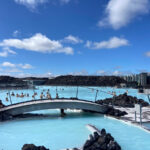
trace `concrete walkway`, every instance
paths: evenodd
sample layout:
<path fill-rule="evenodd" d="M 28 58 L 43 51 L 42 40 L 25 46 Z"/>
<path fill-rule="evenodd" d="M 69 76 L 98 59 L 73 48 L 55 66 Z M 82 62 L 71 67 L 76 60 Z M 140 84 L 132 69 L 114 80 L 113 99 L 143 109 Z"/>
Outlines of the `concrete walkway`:
<path fill-rule="evenodd" d="M 122 120 L 126 121 L 135 122 L 135 108 L 129 108 L 119 107 L 115 106 L 115 108 L 121 110 L 122 111 L 126 111 L 128 114 L 124 116 L 121 117 Z M 148 107 L 142 107 L 142 122 L 150 122 L 150 106 L 146 106 Z M 140 114 L 137 113 L 136 115 L 137 117 L 137 122 L 140 122 Z"/>

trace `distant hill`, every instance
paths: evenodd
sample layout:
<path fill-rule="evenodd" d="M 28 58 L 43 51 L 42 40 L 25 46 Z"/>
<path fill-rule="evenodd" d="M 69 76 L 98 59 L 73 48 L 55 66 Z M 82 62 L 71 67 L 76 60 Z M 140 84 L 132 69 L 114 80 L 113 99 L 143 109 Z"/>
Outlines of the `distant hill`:
<path fill-rule="evenodd" d="M 80 86 L 116 86 L 120 84 L 121 83 L 125 83 L 127 82 L 123 79 L 119 77 L 115 76 L 77 76 L 67 75 L 65 76 L 59 76 L 51 79 L 47 78 L 30 77 L 24 78 L 16 78 L 8 76 L 0 76 L 0 84 L 4 84 L 9 85 L 9 84 L 24 85 L 27 83 L 22 80 L 41 80 L 45 81 L 41 84 L 44 85 L 61 85 Z"/>
<path fill-rule="evenodd" d="M 45 80 L 45 81 L 49 79 L 45 77 L 43 77 L 39 78 L 41 77 L 26 77 L 24 78 L 20 78 L 23 80 Z"/>
<path fill-rule="evenodd" d="M 45 85 L 72 85 L 89 86 L 115 86 L 120 84 L 121 83 L 125 83 L 127 82 L 123 79 L 119 77 L 115 76 L 77 76 L 67 75 L 65 76 L 59 76 L 55 78 L 47 80 L 45 83 Z"/>
<path fill-rule="evenodd" d="M 8 76 L 0 76 L 0 84 L 23 84 L 26 82 L 22 81 L 22 79 Z"/>

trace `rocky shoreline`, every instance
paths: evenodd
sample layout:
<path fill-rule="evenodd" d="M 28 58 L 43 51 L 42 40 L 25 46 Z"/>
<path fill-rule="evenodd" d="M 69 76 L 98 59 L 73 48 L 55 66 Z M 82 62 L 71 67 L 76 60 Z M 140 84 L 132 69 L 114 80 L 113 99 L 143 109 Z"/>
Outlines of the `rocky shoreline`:
<path fill-rule="evenodd" d="M 143 99 L 139 99 L 135 97 L 127 95 L 127 93 L 123 93 L 125 94 L 121 94 L 121 95 L 110 98 L 107 98 L 103 100 L 97 100 L 96 103 L 101 104 L 111 105 L 123 107 L 134 108 L 135 103 L 136 104 L 139 104 L 143 107 L 149 106 L 149 103 L 144 101 Z"/>
<path fill-rule="evenodd" d="M 82 148 L 78 148 L 66 149 L 67 150 L 121 150 L 121 146 L 116 142 L 113 136 L 109 133 L 107 133 L 105 129 L 99 130 L 94 126 L 90 125 L 87 125 L 89 129 L 90 128 L 92 130 L 92 134 L 89 135 L 89 139 L 83 144 Z M 43 146 L 36 146 L 33 144 L 24 144 L 22 148 L 22 150 L 50 150 Z"/>

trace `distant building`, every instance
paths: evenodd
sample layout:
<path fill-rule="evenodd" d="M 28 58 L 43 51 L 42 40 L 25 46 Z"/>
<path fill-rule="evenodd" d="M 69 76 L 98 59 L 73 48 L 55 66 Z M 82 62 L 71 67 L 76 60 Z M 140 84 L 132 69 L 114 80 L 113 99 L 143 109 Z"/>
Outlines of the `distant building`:
<path fill-rule="evenodd" d="M 147 84 L 147 73 L 141 73 L 139 74 L 140 78 L 140 85 L 142 86 L 146 86 Z"/>
<path fill-rule="evenodd" d="M 150 75 L 147 74 L 149 73 L 141 73 L 139 74 L 135 74 L 124 76 L 123 75 L 123 79 L 127 81 L 127 83 L 130 83 L 132 85 L 131 83 L 134 83 L 134 86 L 136 82 L 138 84 L 136 85 L 143 86 L 148 86 L 146 85 L 150 84 Z"/>

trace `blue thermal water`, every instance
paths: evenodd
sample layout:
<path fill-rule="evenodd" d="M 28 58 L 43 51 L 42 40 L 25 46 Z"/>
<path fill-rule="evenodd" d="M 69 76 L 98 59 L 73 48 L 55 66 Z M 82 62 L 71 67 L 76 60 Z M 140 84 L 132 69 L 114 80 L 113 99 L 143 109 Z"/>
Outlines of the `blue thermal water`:
<path fill-rule="evenodd" d="M 81 147 L 87 138 L 90 132 L 86 127 L 87 124 L 92 124 L 99 128 L 99 129 L 104 128 L 114 136 L 117 141 L 121 146 L 123 150 L 150 150 L 150 143 L 149 141 L 150 137 L 150 133 L 146 132 L 143 130 L 136 127 L 125 124 L 119 121 L 106 118 L 102 115 L 79 112 L 74 113 L 70 111 L 66 111 L 67 115 L 65 118 L 61 118 L 58 110 L 45 110 L 39 112 L 42 113 L 51 114 L 47 117 L 38 117 L 22 119 L 19 119 L 11 121 L 0 122 L 0 150 L 20 150 L 24 143 L 32 143 L 38 145 L 43 145 L 52 150 L 58 150 L 66 148 Z M 76 87 L 57 87 L 58 92 L 60 97 L 76 97 Z M 80 86 L 78 96 L 81 99 L 93 100 L 94 102 L 95 96 L 95 91 Z M 12 97 L 13 104 L 15 103 L 27 100 L 32 99 L 33 90 L 14 90 L 15 95 L 17 93 L 21 94 L 21 92 L 30 94 L 30 97 L 20 98 Z M 36 91 L 38 94 L 37 99 L 41 90 L 46 94 L 46 89 L 50 89 L 51 96 L 54 98 L 56 94 L 56 87 L 39 87 Z M 129 95 L 135 96 L 139 98 L 143 98 L 147 102 L 147 96 L 143 94 L 138 94 L 136 89 L 128 89 Z M 126 92 L 127 89 L 100 88 L 94 87 L 96 89 L 102 90 L 107 92 L 112 90 L 119 94 Z M 10 103 L 5 101 L 7 91 L 0 91 L 0 97 L 7 106 Z M 112 97 L 104 92 L 99 92 L 97 99 L 103 99 L 107 97 Z"/>
<path fill-rule="evenodd" d="M 5 100 L 7 96 L 9 99 L 9 95 L 5 94 L 9 92 L 10 92 L 10 95 L 13 91 L 15 95 L 17 94 L 17 93 L 21 95 L 21 93 L 26 94 L 28 93 L 29 95 L 29 97 L 20 98 L 16 98 L 16 96 L 12 96 L 11 95 L 12 103 L 16 103 L 29 100 L 32 100 L 32 96 L 34 92 L 37 92 L 38 94 L 35 98 L 35 99 L 39 99 L 40 98 L 40 94 L 42 91 L 46 97 L 46 94 L 46 93 L 49 88 L 50 92 L 50 93 L 53 99 L 54 98 L 56 97 L 56 89 L 58 93 L 60 98 L 65 98 L 76 97 L 76 94 L 78 98 L 81 99 L 93 101 L 95 100 L 96 90 L 100 90 L 99 91 L 97 96 L 97 100 L 112 97 L 112 95 L 107 93 L 112 93 L 110 92 L 115 91 L 117 95 L 125 93 L 128 90 L 128 95 L 134 96 L 138 98 L 141 98 L 148 102 L 148 99 L 146 94 L 142 94 L 138 93 L 137 89 L 127 89 L 128 88 L 120 89 L 108 87 L 79 87 L 78 90 L 78 95 L 77 92 L 77 87 L 73 87 L 61 86 L 57 87 L 53 86 L 40 86 L 36 88 L 38 89 L 33 90 L 29 89 L 25 90 L 9 90 L 11 91 L 5 90 L 1 90 L 0 93 L 0 98 L 6 106 L 10 104 L 10 101 L 6 102 L 8 101 Z M 95 90 L 93 90 L 94 88 Z"/>

